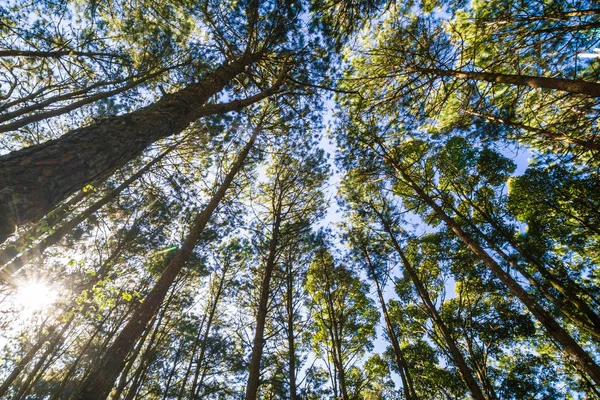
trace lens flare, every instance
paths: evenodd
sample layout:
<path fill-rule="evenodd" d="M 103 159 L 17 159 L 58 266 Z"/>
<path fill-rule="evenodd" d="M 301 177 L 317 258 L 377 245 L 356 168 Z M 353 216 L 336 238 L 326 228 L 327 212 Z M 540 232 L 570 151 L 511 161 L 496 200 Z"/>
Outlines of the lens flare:
<path fill-rule="evenodd" d="M 40 311 L 47 307 L 56 301 L 58 294 L 56 289 L 43 282 L 37 281 L 25 282 L 20 287 L 16 295 L 16 305 L 22 307 L 24 311 L 31 312 L 35 312 Z"/>

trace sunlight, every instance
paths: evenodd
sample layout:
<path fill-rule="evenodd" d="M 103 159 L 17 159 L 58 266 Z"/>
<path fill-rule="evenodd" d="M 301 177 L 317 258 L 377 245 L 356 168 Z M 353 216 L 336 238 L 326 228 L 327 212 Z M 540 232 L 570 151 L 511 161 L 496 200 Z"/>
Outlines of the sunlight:
<path fill-rule="evenodd" d="M 35 312 L 40 311 L 53 303 L 56 299 L 58 294 L 57 290 L 45 283 L 40 281 L 33 281 L 29 282 L 25 282 L 18 290 L 15 300 L 16 305 L 22 307 L 25 312 Z"/>

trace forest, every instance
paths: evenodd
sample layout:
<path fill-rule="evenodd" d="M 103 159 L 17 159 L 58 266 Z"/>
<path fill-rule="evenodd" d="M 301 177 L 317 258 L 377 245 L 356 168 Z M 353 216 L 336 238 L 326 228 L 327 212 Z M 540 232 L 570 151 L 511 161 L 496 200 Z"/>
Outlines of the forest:
<path fill-rule="evenodd" d="M 411 400 L 600 399 L 600 2 L 587 0 L 0 0 L 0 398 L 14 400 L 253 399 Z"/>

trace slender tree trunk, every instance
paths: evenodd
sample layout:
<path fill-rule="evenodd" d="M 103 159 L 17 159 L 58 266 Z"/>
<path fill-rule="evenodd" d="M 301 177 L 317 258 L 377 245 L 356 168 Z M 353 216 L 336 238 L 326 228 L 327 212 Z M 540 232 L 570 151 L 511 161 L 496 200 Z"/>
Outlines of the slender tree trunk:
<path fill-rule="evenodd" d="M 484 218 L 507 242 L 511 246 L 521 255 L 526 262 L 530 264 L 560 293 L 585 315 L 593 325 L 600 327 L 600 319 L 588 302 L 584 301 L 585 296 L 594 302 L 594 297 L 578 284 L 565 275 L 561 276 L 557 276 L 545 266 L 543 262 L 538 259 L 520 246 L 515 240 L 510 233 L 487 212 L 476 204 L 467 196 L 462 193 L 460 193 L 464 200 Z M 491 240 L 487 238 L 485 240 L 491 244 Z M 453 212 L 458 212 L 454 207 Z M 485 237 L 481 231 L 479 231 L 482 236 Z"/>
<path fill-rule="evenodd" d="M 29 373 L 26 380 L 21 384 L 18 392 L 14 397 L 15 400 L 19 400 L 27 393 L 31 390 L 31 385 L 40 370 L 52 352 L 54 352 L 57 346 L 65 339 L 65 335 L 74 320 L 74 316 L 72 316 L 64 325 L 60 331 L 49 341 L 46 349 L 35 364 L 31 371 Z"/>
<path fill-rule="evenodd" d="M 247 53 L 242 57 L 217 69 L 200 82 L 192 84 L 175 93 L 165 95 L 156 103 L 125 115 L 110 117 L 87 126 L 71 131 L 59 138 L 0 157 L 0 243 L 13 233 L 16 227 L 28 222 L 36 221 L 52 209 L 66 197 L 93 181 L 106 177 L 140 154 L 151 144 L 158 140 L 181 132 L 191 123 L 204 116 L 237 110 L 261 100 L 277 92 L 285 77 L 285 66 L 275 85 L 249 98 L 228 103 L 203 106 L 210 98 L 218 93 L 234 78 L 260 58 L 261 54 Z"/>
<path fill-rule="evenodd" d="M 226 276 L 228 269 L 228 265 L 225 261 L 217 288 L 211 303 L 208 317 L 202 338 L 200 351 L 196 363 L 196 368 L 190 393 L 192 399 L 196 397 L 196 393 L 203 383 L 204 375 L 202 375 L 202 380 L 198 381 L 200 374 L 201 366 L 204 366 L 205 362 L 204 359 L 205 357 L 208 339 L 214 318 L 216 314 L 219 301 L 224 290 Z"/>
<path fill-rule="evenodd" d="M 534 30 L 533 29 L 532 33 L 557 33 L 576 32 L 595 29 L 600 28 L 600 22 L 594 21 L 596 22 L 592 22 L 574 25 L 558 26 Z"/>
<path fill-rule="evenodd" d="M 54 393 L 49 400 L 57 400 L 63 397 L 63 392 L 66 386 L 70 381 L 75 374 L 79 363 L 97 336 L 100 332 L 100 329 L 96 329 L 86 342 L 86 343 L 80 351 L 75 359 L 64 376 L 61 378 L 61 382 L 58 388 L 54 392 Z M 104 320 L 102 324 L 104 326 Z"/>
<path fill-rule="evenodd" d="M 371 207 L 377 215 L 390 239 L 392 245 L 401 258 L 404 269 L 412 281 L 418 293 L 426 307 L 434 323 L 439 329 L 450 352 L 453 360 L 464 382 L 474 398 L 480 400 L 486 399 L 456 343 L 445 323 L 439 314 L 424 285 L 396 239 L 395 235 L 387 219 L 372 205 Z"/>
<path fill-rule="evenodd" d="M 579 93 L 586 94 L 592 97 L 600 97 L 600 83 L 586 81 L 578 79 L 574 80 L 559 78 L 553 78 L 523 75 L 517 75 L 494 73 L 451 70 L 432 68 L 413 67 L 408 70 L 410 71 L 441 76 L 452 77 L 460 79 L 472 80 L 515 85 L 520 86 L 527 86 L 533 88 L 541 88 L 557 90 L 573 93 Z"/>
<path fill-rule="evenodd" d="M 246 388 L 245 400 L 257 400 L 258 388 L 260 384 L 260 367 L 262 354 L 264 343 L 264 336 L 265 326 L 268 309 L 268 303 L 270 296 L 270 282 L 273 270 L 275 266 L 275 261 L 279 238 L 279 233 L 281 221 L 281 200 L 277 207 L 272 233 L 269 245 L 269 250 L 268 257 L 265 264 L 265 268 L 261 286 L 259 301 L 256 319 L 256 326 L 251 358 L 249 368 L 249 375 Z"/>
<path fill-rule="evenodd" d="M 19 254 L 23 248 L 30 245 L 45 233 L 51 228 L 64 219 L 64 218 L 70 211 L 74 207 L 92 192 L 91 190 L 81 190 L 69 199 L 54 209 L 41 220 L 33 226 L 27 229 L 25 234 L 16 241 L 8 244 L 5 247 L 0 253 L 0 265 L 4 265 Z"/>
<path fill-rule="evenodd" d="M 167 381 L 165 385 L 165 389 L 162 396 L 161 400 L 165 400 L 169 398 L 169 394 L 171 387 L 179 362 L 182 353 L 183 347 L 180 343 L 177 349 L 174 359 L 173 364 L 169 372 Z"/>
<path fill-rule="evenodd" d="M 294 315 L 293 298 L 294 290 L 293 281 L 292 262 L 287 262 L 287 290 L 286 297 L 287 329 L 288 355 L 288 370 L 289 392 L 289 396 L 290 400 L 297 400 L 296 371 L 295 339 L 294 334 Z"/>
<path fill-rule="evenodd" d="M 122 183 L 117 187 L 76 216 L 59 227 L 33 247 L 27 250 L 8 264 L 5 265 L 0 272 L 0 279 L 7 275 L 12 275 L 25 265 L 38 257 L 42 256 L 43 252 L 48 248 L 59 242 L 62 238 L 74 229 L 78 225 L 99 210 L 105 205 L 109 203 L 120 195 L 122 191 L 129 187 L 132 183 L 138 179 L 156 165 L 174 149 L 175 149 L 180 142 L 178 142 L 167 149 Z"/>
<path fill-rule="evenodd" d="M 402 350 L 401 350 L 397 336 L 395 332 L 388 312 L 386 303 L 383 296 L 383 292 L 373 266 L 367 252 L 365 254 L 373 280 L 375 284 L 378 297 L 386 325 L 386 329 L 394 354 L 395 361 L 402 381 L 404 394 L 407 400 L 417 400 L 418 398 L 414 389 L 414 384 L 405 358 Z"/>
<path fill-rule="evenodd" d="M 390 159 L 386 157 L 392 164 L 395 169 L 402 178 L 425 203 L 431 207 L 434 211 L 447 225 L 490 269 L 499 280 L 508 287 L 511 292 L 520 300 L 544 327 L 548 335 L 561 345 L 564 351 L 577 362 L 596 384 L 600 385 L 600 368 L 589 354 L 574 340 L 566 330 L 562 328 L 554 318 L 534 300 L 520 284 L 515 280 L 474 240 L 464 231 L 456 221 L 452 218 L 418 185 L 412 179 L 406 172 Z"/>
<path fill-rule="evenodd" d="M 221 202 L 233 180 L 243 165 L 255 141 L 261 127 L 259 125 L 254 131 L 250 140 L 238 156 L 224 180 L 204 210 L 196 217 L 181 249 L 177 253 L 142 304 L 134 312 L 126 325 L 83 384 L 76 398 L 80 400 L 90 400 L 94 399 L 103 400 L 107 397 L 116 379 L 124 365 L 125 359 L 132 349 L 136 341 L 144 331 L 162 303 L 169 289 L 179 274 L 185 263 L 189 258 L 212 214 Z"/>
<path fill-rule="evenodd" d="M 205 322 L 207 318 L 207 313 L 205 312 L 200 323 L 198 327 L 198 331 L 195 337 L 190 353 L 190 359 L 187 366 L 185 373 L 182 380 L 182 384 L 179 390 L 178 394 L 177 399 L 180 400 L 184 398 L 185 390 L 188 379 L 191 373 L 195 355 L 199 344 Z"/>
<path fill-rule="evenodd" d="M 118 384 L 112 396 L 113 400 L 120 400 L 121 396 L 130 380 L 129 375 L 142 349 L 145 345 L 149 334 L 152 332 L 152 337 L 155 337 L 155 334 L 158 329 L 163 316 L 167 307 L 163 307 L 158 318 L 153 319 L 158 321 L 154 325 L 154 329 L 150 329 L 154 322 L 149 323 L 149 328 L 145 330 L 129 358 L 129 359 L 121 373 Z"/>
<path fill-rule="evenodd" d="M 594 336 L 600 339 L 600 319 L 596 313 L 586 303 L 576 296 L 576 291 L 567 290 L 555 276 L 542 265 L 534 264 L 543 277 L 547 279 L 551 284 L 563 297 L 562 301 L 549 291 L 548 288 L 528 272 L 520 265 L 497 246 L 491 238 L 485 234 L 473 223 L 469 222 L 469 224 L 488 244 L 495 252 L 525 278 L 547 299 L 565 316 L 582 329 Z M 460 213 L 455 207 L 450 207 L 454 212 L 466 221 L 470 220 Z M 491 222 L 492 225 L 497 231 L 499 228 L 495 223 Z M 509 239 L 509 244 L 513 243 L 513 239 Z"/>

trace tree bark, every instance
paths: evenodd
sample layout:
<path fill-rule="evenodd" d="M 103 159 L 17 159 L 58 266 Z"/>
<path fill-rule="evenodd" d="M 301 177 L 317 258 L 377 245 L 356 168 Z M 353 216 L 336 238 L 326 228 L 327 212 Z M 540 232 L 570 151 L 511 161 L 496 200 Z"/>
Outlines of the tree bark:
<path fill-rule="evenodd" d="M 237 157 L 229 172 L 220 186 L 203 211 L 196 216 L 189 233 L 180 249 L 169 264 L 144 301 L 135 311 L 121 332 L 91 372 L 83 383 L 79 392 L 75 397 L 80 400 L 104 400 L 108 395 L 115 381 L 124 365 L 126 356 L 130 353 L 135 343 L 147 326 L 158 310 L 171 286 L 179 274 L 185 263 L 191 256 L 194 248 L 198 241 L 211 216 L 224 197 L 233 180 L 243 165 L 248 154 L 253 146 L 261 127 L 259 125 L 254 131 L 249 141 Z"/>
<path fill-rule="evenodd" d="M 275 261 L 279 237 L 279 233 L 281 221 L 281 202 L 280 200 L 277 209 L 272 234 L 269 245 L 269 250 L 268 257 L 265 264 L 265 269 L 261 285 L 260 295 L 256 319 L 257 319 L 252 351 L 251 359 L 249 367 L 249 375 L 247 383 L 245 400 L 256 400 L 258 389 L 260 382 L 260 366 L 264 341 L 264 335 L 267 312 L 268 301 L 270 297 L 270 282 L 273 270 L 275 266 Z"/>
<path fill-rule="evenodd" d="M 57 243 L 74 228 L 104 206 L 116 198 L 124 190 L 152 168 L 172 151 L 180 142 L 172 145 L 123 182 L 116 188 L 100 199 L 76 216 L 59 227 L 33 247 L 27 250 L 7 264 L 0 270 L 0 280 L 4 279 L 3 277 L 12 275 L 28 263 L 38 257 L 40 257 L 47 248 Z"/>
<path fill-rule="evenodd" d="M 219 68 L 205 77 L 201 82 L 192 84 L 175 93 L 165 95 L 156 103 L 125 115 L 110 117 L 85 127 L 73 130 L 59 138 L 0 157 L 0 244 L 13 233 L 16 226 L 39 219 L 68 196 L 93 181 L 105 178 L 141 153 L 151 144 L 158 140 L 181 132 L 191 123 L 204 116 L 237 110 L 261 100 L 278 91 L 287 71 L 285 67 L 273 86 L 251 97 L 226 103 L 203 106 L 210 98 L 218 93 L 235 77 L 260 58 L 261 54 L 248 54 Z"/>
<path fill-rule="evenodd" d="M 292 262 L 287 262 L 287 288 L 286 295 L 287 331 L 288 353 L 288 370 L 289 392 L 290 400 L 297 400 L 296 369 L 295 339 L 294 332 L 294 317 L 293 294 L 294 285 L 293 284 Z"/>
<path fill-rule="evenodd" d="M 600 83 L 586 81 L 578 79 L 573 80 L 561 78 L 552 78 L 535 76 L 506 74 L 482 72 L 465 71 L 430 68 L 415 67 L 409 69 L 409 71 L 457 78 L 469 80 L 484 81 L 494 83 L 510 84 L 520 86 L 525 86 L 533 88 L 541 88 L 557 90 L 573 93 L 577 93 L 586 94 L 592 97 L 600 97 Z"/>

